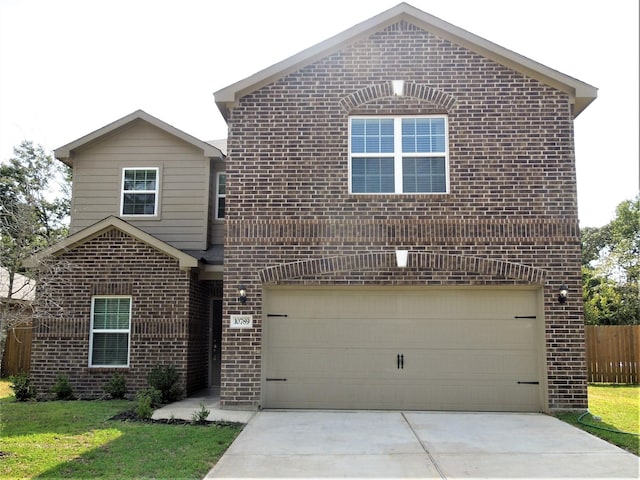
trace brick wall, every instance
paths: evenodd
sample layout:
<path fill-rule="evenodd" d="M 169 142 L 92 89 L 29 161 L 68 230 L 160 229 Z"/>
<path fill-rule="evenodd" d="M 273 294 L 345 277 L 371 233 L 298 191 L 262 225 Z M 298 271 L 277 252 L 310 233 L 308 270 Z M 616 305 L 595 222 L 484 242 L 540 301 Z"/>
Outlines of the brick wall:
<path fill-rule="evenodd" d="M 191 273 L 180 270 L 176 260 L 117 230 L 113 229 L 64 253 L 56 259 L 59 266 L 55 275 L 41 282 L 33 336 L 31 364 L 31 377 L 39 393 L 46 395 L 60 373 L 68 375 L 76 395 L 82 398 L 92 398 L 104 395 L 102 387 L 116 371 L 125 375 L 130 395 L 147 386 L 147 374 L 155 365 L 175 365 L 180 373 L 180 385 L 187 392 L 201 387 L 206 378 L 206 355 L 198 345 L 203 341 L 194 339 L 194 334 L 201 335 L 207 324 L 206 299 L 189 302 L 190 293 L 206 295 L 206 289 Z M 93 295 L 132 295 L 132 312 L 129 368 L 89 368 L 89 346 L 91 299 Z"/>
<path fill-rule="evenodd" d="M 567 95 L 402 21 L 241 98 L 231 113 L 228 141 L 225 256 L 225 327 L 231 314 L 254 314 L 255 330 L 223 331 L 222 402 L 227 405 L 259 404 L 261 365 L 261 299 L 263 283 L 297 284 L 470 285 L 534 284 L 543 287 L 547 349 L 548 409 L 586 408 L 579 240 L 571 106 Z M 348 117 L 357 114 L 437 114 L 449 116 L 450 193 L 430 195 L 350 195 L 348 169 Z M 269 268 L 292 262 L 328 264 L 334 256 L 349 261 L 372 251 L 392 252 L 399 245 L 436 262 L 411 266 L 401 273 L 380 264 L 344 268 L 327 266 L 270 279 Z M 406 80 L 406 96 L 391 97 L 391 80 Z M 570 301 L 561 306 L 555 298 L 562 282 L 570 287 Z M 245 307 L 236 302 L 238 285 L 246 284 L 250 300 Z M 513 265 L 502 270 L 491 265 Z M 521 272 L 535 269 L 536 276 Z"/>

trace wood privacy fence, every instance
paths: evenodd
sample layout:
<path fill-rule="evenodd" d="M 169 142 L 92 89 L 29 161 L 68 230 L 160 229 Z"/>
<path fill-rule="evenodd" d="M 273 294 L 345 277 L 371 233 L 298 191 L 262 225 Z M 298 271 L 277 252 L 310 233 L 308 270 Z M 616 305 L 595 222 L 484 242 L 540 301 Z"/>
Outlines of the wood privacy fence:
<path fill-rule="evenodd" d="M 30 369 L 30 362 L 32 339 L 32 329 L 31 324 L 9 329 L 2 364 L 2 376 L 16 375 L 22 372 L 28 373 Z"/>
<path fill-rule="evenodd" d="M 640 325 L 590 326 L 585 326 L 586 342 L 587 372 L 589 382 L 596 382 L 630 384 L 640 384 Z"/>
<path fill-rule="evenodd" d="M 620 326 L 585 326 L 586 339 L 587 373 L 589 382 L 640 384 L 640 325 L 624 325 Z M 10 330 L 8 335 L 2 367 L 2 375 L 13 375 L 22 372 L 29 372 L 30 364 L 32 329 L 30 325 Z"/>

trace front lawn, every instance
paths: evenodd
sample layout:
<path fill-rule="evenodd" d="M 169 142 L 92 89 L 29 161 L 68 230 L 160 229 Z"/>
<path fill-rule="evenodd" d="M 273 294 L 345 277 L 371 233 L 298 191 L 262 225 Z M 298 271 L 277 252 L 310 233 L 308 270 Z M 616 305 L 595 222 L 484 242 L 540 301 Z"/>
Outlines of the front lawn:
<path fill-rule="evenodd" d="M 640 437 L 636 435 L 617 433 L 608 430 L 614 430 L 633 433 L 639 433 L 640 413 L 640 385 L 590 384 L 588 390 L 589 414 L 583 416 L 579 413 L 562 413 L 556 414 L 559 418 L 635 454 L 640 456 Z"/>
<path fill-rule="evenodd" d="M 117 414 L 132 408 L 132 401 L 89 401 L 15 402 L 12 397 L 0 398 L 0 478 L 94 478 L 127 479 L 135 478 L 200 479 L 212 468 L 240 431 L 240 425 L 173 425 L 109 420 Z M 8 382 L 0 382 L 0 392 L 5 392 L 3 384 Z"/>

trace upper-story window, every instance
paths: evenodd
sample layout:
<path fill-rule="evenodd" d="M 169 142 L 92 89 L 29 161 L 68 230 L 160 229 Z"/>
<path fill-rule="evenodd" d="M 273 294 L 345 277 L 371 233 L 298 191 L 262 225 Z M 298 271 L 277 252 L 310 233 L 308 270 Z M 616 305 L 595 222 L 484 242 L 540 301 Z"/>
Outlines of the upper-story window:
<path fill-rule="evenodd" d="M 442 115 L 431 116 L 357 117 L 350 117 L 350 193 L 447 193 L 449 189 L 448 182 L 448 138 L 447 117 Z"/>
<path fill-rule="evenodd" d="M 158 204 L 159 168 L 123 168 L 121 214 L 125 215 L 156 216 L 158 209 Z"/>
<path fill-rule="evenodd" d="M 225 209 L 226 187 L 226 173 L 218 173 L 217 176 L 216 204 L 216 219 L 225 219 Z"/>

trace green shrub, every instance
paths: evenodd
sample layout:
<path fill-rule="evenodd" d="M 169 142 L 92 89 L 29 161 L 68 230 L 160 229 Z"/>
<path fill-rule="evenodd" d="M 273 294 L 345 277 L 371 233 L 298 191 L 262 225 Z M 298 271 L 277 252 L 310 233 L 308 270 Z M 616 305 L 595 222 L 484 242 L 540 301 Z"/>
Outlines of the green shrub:
<path fill-rule="evenodd" d="M 56 394 L 56 400 L 74 400 L 73 390 L 69 378 L 66 374 L 59 374 L 54 385 L 51 389 L 52 392 Z"/>
<path fill-rule="evenodd" d="M 9 379 L 11 382 L 10 388 L 14 391 L 16 401 L 26 401 L 36 396 L 36 391 L 34 387 L 30 384 L 30 377 L 25 372 L 9 377 Z"/>
<path fill-rule="evenodd" d="M 136 394 L 136 399 L 135 412 L 138 417 L 142 419 L 150 419 L 153 413 L 153 410 L 161 404 L 161 392 L 155 388 L 151 387 L 140 391 Z"/>
<path fill-rule="evenodd" d="M 183 391 L 178 385 L 179 375 L 174 365 L 165 366 L 161 365 L 156 365 L 149 373 L 147 377 L 148 384 L 161 392 L 162 403 L 171 403 L 181 398 Z"/>
<path fill-rule="evenodd" d="M 124 399 L 127 391 L 126 386 L 126 381 L 125 376 L 121 373 L 115 372 L 112 376 L 110 380 L 104 385 L 103 389 L 106 393 L 110 395 L 112 399 Z"/>
<path fill-rule="evenodd" d="M 196 424 L 205 424 L 210 413 L 210 410 L 207 409 L 203 403 L 200 403 L 200 410 L 196 411 L 192 414 L 192 422 Z"/>

